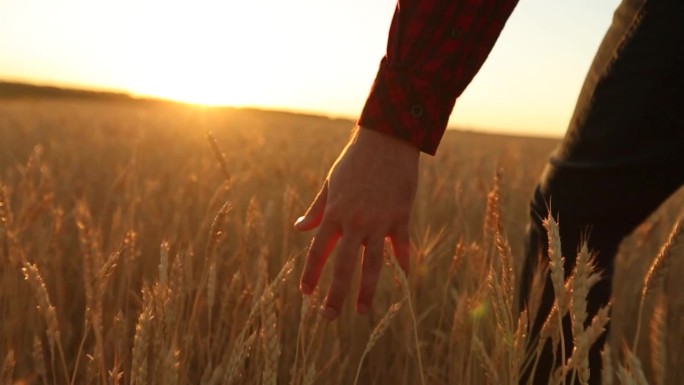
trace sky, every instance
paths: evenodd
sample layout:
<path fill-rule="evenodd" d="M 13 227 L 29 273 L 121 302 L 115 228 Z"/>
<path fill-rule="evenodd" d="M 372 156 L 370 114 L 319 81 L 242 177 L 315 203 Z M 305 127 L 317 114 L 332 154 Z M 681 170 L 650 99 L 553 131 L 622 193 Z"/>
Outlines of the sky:
<path fill-rule="evenodd" d="M 280 109 L 356 119 L 361 110 L 386 47 L 387 35 L 396 0 L 184 0 L 0 0 L 0 79 L 26 81 L 35 83 L 123 91 L 142 96 L 154 96 L 195 103 Z M 484 66 L 458 101 L 450 120 L 450 125 L 466 129 L 560 137 L 565 130 L 586 72 L 611 19 L 619 0 L 520 0 Z"/>

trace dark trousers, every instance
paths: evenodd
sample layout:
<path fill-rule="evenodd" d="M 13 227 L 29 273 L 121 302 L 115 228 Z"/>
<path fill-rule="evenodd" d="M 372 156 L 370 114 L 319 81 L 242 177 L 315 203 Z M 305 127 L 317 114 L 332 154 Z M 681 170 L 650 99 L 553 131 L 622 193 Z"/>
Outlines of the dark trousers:
<path fill-rule="evenodd" d="M 565 260 L 567 277 L 574 265 L 580 239 L 587 234 L 589 247 L 598 253 L 597 263 L 605 278 L 589 292 L 588 309 L 589 319 L 610 300 L 615 257 L 620 242 L 626 236 L 684 183 L 684 0 L 624 0 L 614 14 L 613 22 L 603 40 L 587 75 L 565 138 L 548 162 L 531 201 L 528 245 L 521 286 L 521 307 L 525 306 L 530 288 L 531 277 L 538 260 L 545 264 L 548 259 L 547 236 L 542 224 L 550 206 L 553 215 L 559 222 L 563 256 Z M 553 290 L 548 276 L 540 308 L 532 323 L 532 336 L 537 335 L 553 304 Z M 556 367 L 549 343 L 541 354 L 534 384 L 547 384 L 551 369 Z M 605 334 L 590 350 L 590 384 L 600 384 L 601 352 L 606 340 Z M 567 355 L 572 351 L 571 330 L 565 327 Z"/>

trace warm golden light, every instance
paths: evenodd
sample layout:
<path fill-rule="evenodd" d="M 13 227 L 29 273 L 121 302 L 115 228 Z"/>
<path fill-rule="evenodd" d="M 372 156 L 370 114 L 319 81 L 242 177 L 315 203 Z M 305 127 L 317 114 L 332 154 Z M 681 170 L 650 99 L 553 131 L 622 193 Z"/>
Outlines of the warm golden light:
<path fill-rule="evenodd" d="M 397 0 L 290 0 L 197 0 L 193 1 L 161 0 L 98 2 L 86 0 L 1 0 L 0 5 L 0 79 L 14 79 L 37 83 L 124 90 L 140 96 L 152 96 L 192 103 L 285 109 L 356 118 L 361 110 L 386 47 L 387 33 Z M 550 5 L 539 0 L 520 2 L 484 66 L 457 103 L 451 124 L 462 127 L 558 134 L 564 131 L 587 68 L 619 0 L 570 2 Z M 581 29 L 575 21 L 582 19 Z"/>

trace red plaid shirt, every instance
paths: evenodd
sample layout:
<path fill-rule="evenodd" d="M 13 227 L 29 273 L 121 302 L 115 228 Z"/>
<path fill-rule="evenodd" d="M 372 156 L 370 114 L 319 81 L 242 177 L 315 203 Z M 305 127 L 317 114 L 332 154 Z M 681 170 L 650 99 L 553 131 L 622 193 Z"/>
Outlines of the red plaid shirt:
<path fill-rule="evenodd" d="M 378 73 L 359 120 L 359 125 L 385 133 L 410 142 L 422 151 L 434 155 L 445 130 L 457 97 L 462 93 L 484 62 L 518 0 L 399 0 L 390 29 L 386 56 L 382 59 Z"/>

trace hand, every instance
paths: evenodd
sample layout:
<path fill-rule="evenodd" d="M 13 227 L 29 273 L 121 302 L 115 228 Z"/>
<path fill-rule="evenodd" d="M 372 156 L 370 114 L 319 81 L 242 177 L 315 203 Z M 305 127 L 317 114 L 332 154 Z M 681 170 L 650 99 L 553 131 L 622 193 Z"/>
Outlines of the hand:
<path fill-rule="evenodd" d="M 322 188 L 304 216 L 299 218 L 295 224 L 296 230 L 305 231 L 318 227 L 308 253 L 300 285 L 301 291 L 307 295 L 311 294 L 317 285 L 322 270 L 335 244 L 340 240 L 331 285 L 324 304 L 323 315 L 333 321 L 338 315 L 350 287 L 360 249 L 363 245 L 362 275 L 356 305 L 357 312 L 364 315 L 371 306 L 383 261 L 384 239 L 390 237 L 399 266 L 408 274 L 409 262 L 409 235 L 408 226 L 411 209 L 417 188 L 419 151 L 409 143 L 378 132 L 360 127 L 354 134 L 330 170 Z"/>

